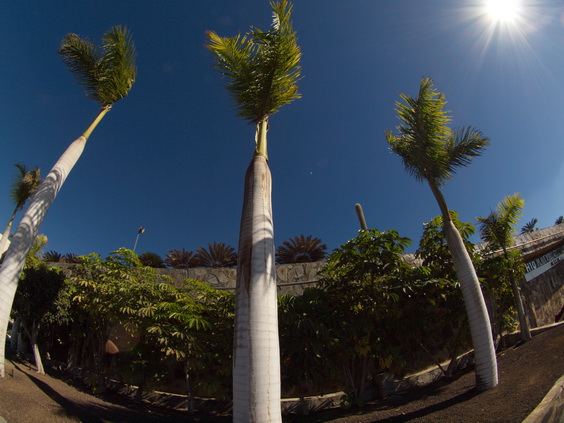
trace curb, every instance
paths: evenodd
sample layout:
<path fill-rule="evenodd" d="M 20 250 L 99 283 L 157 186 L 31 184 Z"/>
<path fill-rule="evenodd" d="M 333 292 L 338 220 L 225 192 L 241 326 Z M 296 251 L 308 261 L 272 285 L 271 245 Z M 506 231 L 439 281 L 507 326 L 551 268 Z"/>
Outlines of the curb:
<path fill-rule="evenodd" d="M 530 413 L 522 423 L 543 423 L 560 422 L 564 421 L 564 375 L 558 379 L 555 384 L 543 399 L 539 405 Z"/>

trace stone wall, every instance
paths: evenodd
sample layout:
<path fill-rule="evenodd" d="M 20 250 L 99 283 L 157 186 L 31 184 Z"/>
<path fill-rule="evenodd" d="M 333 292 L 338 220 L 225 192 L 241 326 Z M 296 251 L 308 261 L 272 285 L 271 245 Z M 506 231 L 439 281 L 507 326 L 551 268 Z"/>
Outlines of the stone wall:
<path fill-rule="evenodd" d="M 314 262 L 312 263 L 303 263 L 276 265 L 276 275 L 279 295 L 288 294 L 300 295 L 306 286 L 315 286 L 320 278 L 318 274 L 325 264 L 325 262 Z M 234 292 L 236 283 L 236 267 L 231 268 L 201 268 L 179 269 L 158 269 L 159 273 L 165 275 L 170 276 L 176 286 L 182 285 L 183 281 L 188 278 L 195 279 L 209 284 L 216 289 L 222 289 Z"/>

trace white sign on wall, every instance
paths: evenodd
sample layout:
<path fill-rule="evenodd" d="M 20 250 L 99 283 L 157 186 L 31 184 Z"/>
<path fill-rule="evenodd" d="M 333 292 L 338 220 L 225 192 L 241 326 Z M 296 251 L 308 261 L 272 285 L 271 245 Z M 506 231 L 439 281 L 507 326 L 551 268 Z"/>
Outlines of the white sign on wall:
<path fill-rule="evenodd" d="M 535 260 L 526 264 L 526 270 L 525 277 L 526 281 L 529 281 L 545 272 L 550 269 L 554 266 L 561 261 L 564 261 L 564 246 L 562 246 L 551 252 L 546 254 Z"/>

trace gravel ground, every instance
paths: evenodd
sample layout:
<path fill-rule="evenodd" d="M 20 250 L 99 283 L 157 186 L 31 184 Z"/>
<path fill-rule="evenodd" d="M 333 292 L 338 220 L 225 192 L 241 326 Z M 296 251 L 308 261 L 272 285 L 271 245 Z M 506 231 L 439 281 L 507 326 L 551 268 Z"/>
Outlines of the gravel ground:
<path fill-rule="evenodd" d="M 500 383 L 495 389 L 480 393 L 474 390 L 475 376 L 471 369 L 428 386 L 367 404 L 361 409 L 346 411 L 340 409 L 323 411 L 309 416 L 284 416 L 287 422 L 306 422 L 365 423 L 370 422 L 495 423 L 520 423 L 541 401 L 564 371 L 564 325 L 559 325 L 536 336 L 530 341 L 502 352 L 498 357 Z M 148 422 L 200 422 L 221 423 L 231 421 L 230 416 L 188 415 L 183 412 L 174 411 L 134 402 L 128 398 L 113 396 L 94 396 L 67 382 L 52 375 L 38 375 L 30 364 L 12 359 L 6 362 L 7 375 L 0 383 L 0 415 L 9 423 L 43 422 L 47 423 L 82 422 L 103 423 Z"/>

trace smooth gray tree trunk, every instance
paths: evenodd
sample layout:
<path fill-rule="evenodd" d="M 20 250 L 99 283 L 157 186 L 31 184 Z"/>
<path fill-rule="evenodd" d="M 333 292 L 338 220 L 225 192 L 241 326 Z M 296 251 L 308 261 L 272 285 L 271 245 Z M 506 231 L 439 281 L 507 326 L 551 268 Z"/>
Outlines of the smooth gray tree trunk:
<path fill-rule="evenodd" d="M 270 423 L 281 422 L 280 354 L 279 350 L 276 277 L 274 262 L 275 257 L 271 200 L 271 174 L 265 157 L 257 154 L 253 159 L 246 173 L 244 198 L 239 243 L 236 294 L 234 357 L 233 366 L 233 421 L 240 423 Z"/>

